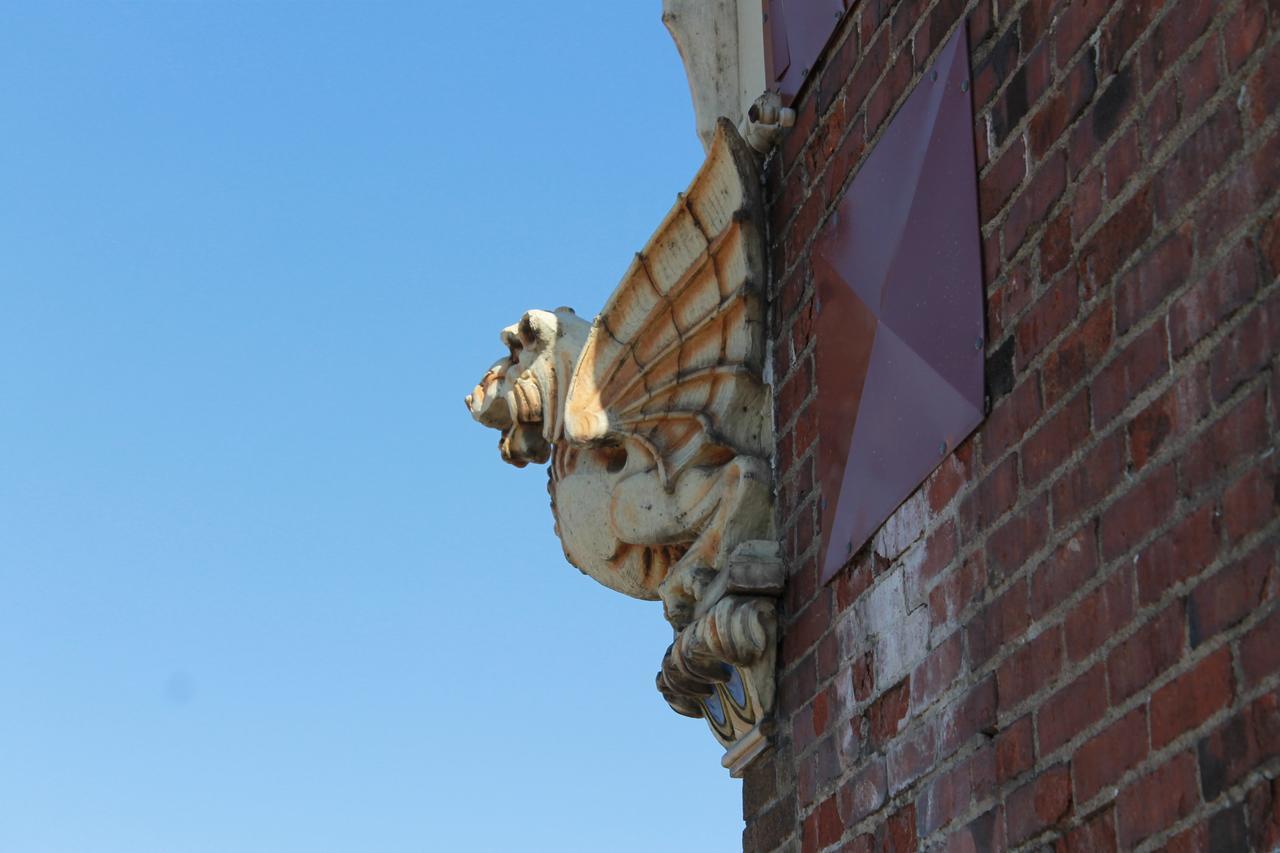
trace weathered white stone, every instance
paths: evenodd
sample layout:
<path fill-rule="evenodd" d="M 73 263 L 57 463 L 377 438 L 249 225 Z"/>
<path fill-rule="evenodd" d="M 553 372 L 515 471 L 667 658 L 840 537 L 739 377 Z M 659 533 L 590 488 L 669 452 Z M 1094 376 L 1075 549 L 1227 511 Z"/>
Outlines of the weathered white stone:
<path fill-rule="evenodd" d="M 882 688 L 895 683 L 912 670 L 927 655 L 929 632 L 929 616 L 927 607 L 920 607 L 907 614 L 889 629 L 876 635 L 875 651 L 876 685 Z"/>

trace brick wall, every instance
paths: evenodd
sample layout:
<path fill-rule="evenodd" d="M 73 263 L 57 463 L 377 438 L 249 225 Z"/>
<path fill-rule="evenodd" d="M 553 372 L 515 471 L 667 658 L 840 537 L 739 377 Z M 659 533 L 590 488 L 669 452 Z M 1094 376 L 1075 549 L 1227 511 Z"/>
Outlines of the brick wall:
<path fill-rule="evenodd" d="M 744 786 L 746 850 L 989 849 L 1052 845 L 1065 850 L 1152 848 L 1235 850 L 1280 846 L 1280 524 L 1277 520 L 1280 406 L 1280 117 L 1280 0 L 859 0 L 796 106 L 799 120 L 766 165 L 771 219 L 771 336 L 777 407 L 780 534 L 792 567 L 781 643 L 778 747 L 749 771 Z M 972 54 L 986 305 L 989 417 L 829 584 L 818 584 L 813 314 L 809 245 L 862 159 L 949 34 L 966 20 Z"/>

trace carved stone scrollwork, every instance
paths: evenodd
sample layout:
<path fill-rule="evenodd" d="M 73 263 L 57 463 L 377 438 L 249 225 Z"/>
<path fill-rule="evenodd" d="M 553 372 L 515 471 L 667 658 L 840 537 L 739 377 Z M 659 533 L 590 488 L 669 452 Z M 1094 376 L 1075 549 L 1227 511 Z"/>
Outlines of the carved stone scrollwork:
<path fill-rule="evenodd" d="M 662 600 L 666 617 L 677 633 L 658 675 L 658 688 L 677 712 L 705 718 L 726 749 L 726 764 L 736 776 L 765 747 L 774 698 L 776 604 L 785 574 L 772 537 L 769 394 L 762 377 L 764 346 L 761 288 L 764 280 L 761 204 L 755 157 L 728 121 L 720 121 L 704 166 L 631 266 L 595 321 L 589 325 L 570 310 L 530 311 L 500 335 L 508 353 L 492 366 L 465 402 L 475 419 L 500 431 L 501 458 L 516 466 L 548 462 L 555 527 L 569 562 L 604 585 L 635 598 Z"/>

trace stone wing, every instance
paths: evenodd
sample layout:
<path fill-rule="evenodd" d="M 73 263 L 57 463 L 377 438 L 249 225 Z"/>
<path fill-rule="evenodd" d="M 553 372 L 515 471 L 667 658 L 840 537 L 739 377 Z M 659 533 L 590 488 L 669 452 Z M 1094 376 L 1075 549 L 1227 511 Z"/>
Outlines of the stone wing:
<path fill-rule="evenodd" d="M 689 466 L 722 464 L 736 455 L 768 456 L 770 437 L 762 372 L 764 359 L 762 289 L 764 270 L 760 186 L 754 155 L 727 120 L 721 119 L 704 165 L 633 263 L 593 325 L 570 384 L 566 405 L 566 435 L 571 442 L 599 445 L 633 440 L 650 451 L 663 486 L 670 491 L 681 472 Z"/>

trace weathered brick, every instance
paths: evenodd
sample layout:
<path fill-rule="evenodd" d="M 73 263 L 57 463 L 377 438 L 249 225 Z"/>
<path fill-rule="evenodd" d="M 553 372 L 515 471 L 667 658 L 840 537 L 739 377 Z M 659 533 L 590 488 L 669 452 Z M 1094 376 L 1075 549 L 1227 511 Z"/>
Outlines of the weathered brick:
<path fill-rule="evenodd" d="M 1220 108 L 1194 133 L 1178 149 L 1165 165 L 1153 183 L 1155 190 L 1155 209 L 1161 219 L 1169 219 L 1204 188 L 1209 179 L 1224 166 L 1232 154 L 1240 148 L 1242 140 L 1238 111 L 1232 103 Z"/>
<path fill-rule="evenodd" d="M 1095 525 L 1086 525 L 1049 555 L 1036 569 L 1030 580 L 1030 609 L 1032 619 L 1037 620 L 1066 600 L 1096 574 L 1098 567 Z"/>
<path fill-rule="evenodd" d="M 1156 677 L 1175 663 L 1182 656 L 1185 646 L 1185 613 L 1182 601 L 1176 599 L 1158 615 L 1149 621 L 1112 651 L 1107 660 L 1107 667 L 1112 703 L 1120 704 L 1146 686 Z"/>
<path fill-rule="evenodd" d="M 988 538 L 986 553 L 988 578 L 997 579 L 1009 576 L 1020 569 L 1044 544 L 1047 538 L 1049 527 L 1048 515 L 1049 501 L 1048 495 L 1043 494 L 1021 509 L 994 531 Z"/>
<path fill-rule="evenodd" d="M 1079 303 L 1078 280 L 1073 272 L 1069 271 L 1056 278 L 1019 324 L 1016 331 L 1017 348 L 1015 352 L 1017 364 L 1021 370 L 1042 351 L 1048 343 L 1058 336 L 1076 317 Z"/>
<path fill-rule="evenodd" d="M 1224 789 L 1237 782 L 1258 765 L 1280 755 L 1280 697 L 1275 693 L 1268 693 L 1254 701 L 1227 720 L 1224 724 L 1199 741 L 1197 748 L 1201 786 L 1206 800 L 1216 799 Z"/>
<path fill-rule="evenodd" d="M 1169 371 L 1168 343 L 1164 323 L 1156 323 L 1135 337 L 1094 379 L 1091 388 L 1094 428 L 1100 428 L 1106 425 L 1130 403 L 1143 390 Z"/>
<path fill-rule="evenodd" d="M 958 631 L 952 634 L 929 653 L 928 657 L 916 668 L 911 677 L 911 707 L 917 711 L 927 706 L 939 695 L 950 687 L 961 670 L 963 655 L 963 633 Z"/>
<path fill-rule="evenodd" d="M 1063 528 L 1110 494 L 1122 480 L 1124 473 L 1124 436 L 1122 431 L 1115 430 L 1087 453 L 1079 465 L 1069 467 L 1052 487 L 1053 521 L 1056 529 Z"/>
<path fill-rule="evenodd" d="M 909 732 L 896 738 L 889 747 L 887 756 L 890 791 L 895 794 L 925 774 L 935 761 L 937 745 L 935 731 L 932 725 L 926 721 L 914 726 Z"/>
<path fill-rule="evenodd" d="M 1084 286 L 1086 297 L 1098 292 L 1108 283 L 1127 258 L 1137 250 L 1152 232 L 1152 218 L 1151 193 L 1149 186 L 1137 192 L 1097 230 L 1081 250 L 1078 262 L 1078 271 Z"/>
<path fill-rule="evenodd" d="M 1101 523 L 1101 554 L 1104 562 L 1116 558 L 1139 543 L 1168 518 L 1177 498 L 1175 467 L 1169 464 L 1147 476 L 1103 512 Z"/>
<path fill-rule="evenodd" d="M 1210 389 L 1215 401 L 1221 402 L 1231 395 L 1238 387 L 1261 371 L 1280 348 L 1280 294 L 1276 294 L 1269 303 L 1256 305 L 1234 329 L 1223 339 L 1213 353 L 1210 360 Z"/>
<path fill-rule="evenodd" d="M 1097 78 L 1092 56 L 1086 52 L 1075 63 L 1062 81 L 1058 92 L 1034 114 L 1028 124 L 1027 135 L 1033 157 L 1039 158 L 1060 138 L 1063 133 L 1079 116 L 1087 104 L 1092 100 L 1097 88 Z M 1088 0 L 1100 8 L 1106 6 L 1101 0 Z M 1060 61 L 1063 55 L 1058 53 Z"/>
<path fill-rule="evenodd" d="M 1106 786 L 1114 784 L 1129 770 L 1138 766 L 1148 755 L 1148 724 L 1145 706 L 1139 706 L 1081 745 L 1072 757 L 1071 765 L 1075 784 L 1074 792 L 1077 802 L 1088 802 Z"/>
<path fill-rule="evenodd" d="M 1128 625 L 1134 615 L 1133 572 L 1131 566 L 1122 566 L 1100 586 L 1080 601 L 1067 615 L 1064 625 L 1068 659 L 1073 663 L 1083 660 Z"/>
<path fill-rule="evenodd" d="M 1182 734 L 1195 728 L 1232 701 L 1234 679 L 1231 668 L 1230 648 L 1222 648 L 1198 664 L 1195 668 L 1173 680 L 1153 694 L 1150 704 L 1152 748 L 1161 749 Z"/>
<path fill-rule="evenodd" d="M 1063 642 L 1061 629 L 1055 626 L 1024 642 L 997 669 L 997 690 L 999 710 L 1002 714 L 1009 712 L 1035 693 L 1055 682 L 1061 667 Z"/>
<path fill-rule="evenodd" d="M 1038 745 L 1041 756 L 1051 754 L 1101 718 L 1107 709 L 1106 671 L 1102 664 L 1097 664 L 1044 702 L 1037 712 Z"/>
<path fill-rule="evenodd" d="M 1168 441 L 1177 439 L 1191 430 L 1209 412 L 1208 369 L 1201 364 L 1188 366 L 1172 388 L 1135 416 L 1127 428 L 1130 447 L 1130 460 L 1134 470 L 1141 470 Z"/>
<path fill-rule="evenodd" d="M 1028 487 L 1036 486 L 1067 460 L 1091 436 L 1088 394 L 1080 392 L 1058 412 L 1048 419 L 1040 429 L 1029 437 L 1024 444 L 1022 458 L 1024 479 Z"/>
<path fill-rule="evenodd" d="M 1205 277 L 1194 284 L 1169 307 L 1169 329 L 1171 348 L 1175 357 L 1180 356 L 1209 334 L 1225 319 L 1249 301 L 1261 283 L 1256 261 L 1255 247 L 1251 241 L 1245 239 Z"/>
<path fill-rule="evenodd" d="M 1121 792 L 1117 802 L 1117 815 L 1120 844 L 1126 848 L 1134 846 L 1146 838 L 1166 828 L 1182 817 L 1190 813 L 1200 802 L 1196 781 L 1196 762 L 1193 753 L 1185 752 L 1177 755 L 1150 773 L 1134 781 Z"/>
<path fill-rule="evenodd" d="M 1055 853 L 1116 853 L 1117 845 L 1114 808 L 1108 807 L 1094 814 L 1079 825 L 1073 828 L 1055 843 Z M 1077 794 L 1077 802 L 1084 800 Z"/>
<path fill-rule="evenodd" d="M 1259 452 L 1267 446 L 1268 438 L 1266 419 L 1265 390 L 1259 389 L 1243 399 L 1199 436 L 1182 452 L 1178 464 L 1183 493 L 1189 495 L 1197 493 L 1214 480 L 1221 472 L 1230 470 L 1247 457 Z"/>
<path fill-rule="evenodd" d="M 1006 802 L 1006 816 L 1009 843 L 1016 845 L 1056 825 L 1069 815 L 1072 805 L 1070 776 L 1067 765 L 1061 764 L 1042 772 L 1026 784 L 1009 795 Z"/>
<path fill-rule="evenodd" d="M 1218 536 L 1213 503 L 1208 503 L 1188 515 L 1166 534 L 1154 540 L 1138 553 L 1135 564 L 1137 576 L 1139 603 L 1144 607 L 1155 602 L 1174 586 L 1198 574 L 1205 569 L 1217 554 Z"/>
<path fill-rule="evenodd" d="M 1033 767 L 1035 762 L 1033 728 L 1031 715 L 1026 715 L 995 736 L 997 780 L 1002 783 L 1016 778 Z"/>
<path fill-rule="evenodd" d="M 1273 610 L 1270 615 L 1247 633 L 1240 642 L 1240 659 L 1245 683 L 1248 687 L 1252 687 L 1265 678 L 1280 670 L 1280 610 Z"/>
<path fill-rule="evenodd" d="M 1111 300 L 1101 300 L 1084 320 L 1066 335 L 1055 350 L 1050 352 L 1042 366 L 1044 404 L 1051 407 L 1097 365 L 1112 344 L 1113 306 Z"/>
<path fill-rule="evenodd" d="M 839 812 L 846 826 L 851 826 L 878 810 L 884 803 L 888 794 L 888 784 L 887 769 L 884 758 L 875 756 L 843 783 L 839 792 Z"/>
<path fill-rule="evenodd" d="M 896 736 L 908 714 L 910 705 L 910 684 L 908 678 L 893 686 L 871 705 L 868 711 L 868 717 L 870 724 L 870 736 L 872 745 L 878 748 Z"/>
<path fill-rule="evenodd" d="M 1116 331 L 1122 334 L 1142 320 L 1172 292 L 1185 282 L 1190 271 L 1193 257 L 1193 244 L 1191 228 L 1184 226 L 1168 236 L 1119 280 L 1115 288 Z"/>
<path fill-rule="evenodd" d="M 1274 545 L 1265 543 L 1248 554 L 1204 581 L 1194 589 L 1188 599 L 1189 640 L 1193 648 L 1200 645 L 1250 615 L 1280 593 L 1275 587 Z"/>

